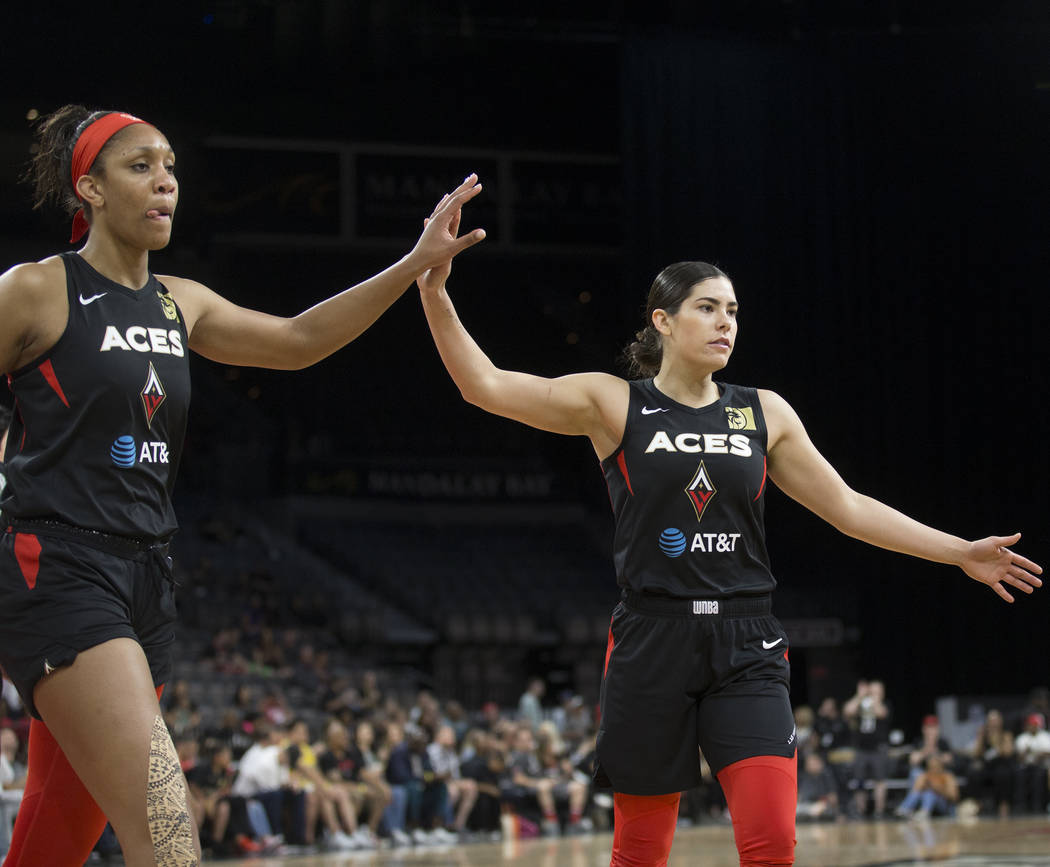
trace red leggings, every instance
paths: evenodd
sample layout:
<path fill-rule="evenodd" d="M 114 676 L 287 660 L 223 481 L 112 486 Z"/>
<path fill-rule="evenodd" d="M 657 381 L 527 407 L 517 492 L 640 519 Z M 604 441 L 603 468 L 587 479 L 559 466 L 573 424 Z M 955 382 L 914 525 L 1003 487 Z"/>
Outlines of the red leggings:
<path fill-rule="evenodd" d="M 743 760 L 729 765 L 718 774 L 732 818 L 741 867 L 785 867 L 794 863 L 797 774 L 796 758 L 761 756 Z M 615 826 L 611 867 L 665 867 L 669 855 L 678 816 L 679 794 L 652 796 L 637 796 L 615 793 Z"/>
<path fill-rule="evenodd" d="M 797 755 L 789 759 L 777 756 L 761 756 L 745 759 L 723 768 L 717 776 L 725 794 L 732 821 L 741 867 L 780 867 L 794 864 L 796 806 L 797 802 Z"/>
<path fill-rule="evenodd" d="M 33 718 L 30 726 L 27 780 L 4 867 L 81 867 L 88 858 L 105 827 L 107 819 L 73 769 L 53 736 L 42 721 Z M 158 699 L 164 689 L 157 687 Z"/>

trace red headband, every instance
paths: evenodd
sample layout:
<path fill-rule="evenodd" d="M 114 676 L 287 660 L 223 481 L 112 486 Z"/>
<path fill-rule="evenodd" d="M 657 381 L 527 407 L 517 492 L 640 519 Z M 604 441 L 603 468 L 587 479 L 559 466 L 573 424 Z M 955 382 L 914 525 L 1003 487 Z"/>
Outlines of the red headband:
<path fill-rule="evenodd" d="M 112 136 L 122 129 L 133 124 L 146 122 L 129 114 L 114 112 L 103 116 L 88 125 L 79 136 L 74 147 L 72 158 L 71 173 L 74 192 L 78 199 L 82 198 L 77 190 L 77 183 L 80 177 L 88 174 L 100 151 Z M 74 214 L 71 243 L 77 243 L 87 232 L 89 228 L 82 207 Z"/>

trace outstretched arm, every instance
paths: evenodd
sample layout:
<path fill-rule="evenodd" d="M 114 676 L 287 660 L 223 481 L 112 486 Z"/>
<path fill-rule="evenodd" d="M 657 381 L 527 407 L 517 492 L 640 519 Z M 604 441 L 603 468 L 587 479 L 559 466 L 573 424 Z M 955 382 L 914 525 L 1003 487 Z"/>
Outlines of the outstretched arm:
<path fill-rule="evenodd" d="M 602 373 L 581 373 L 553 379 L 497 368 L 462 325 L 445 287 L 452 260 L 448 260 L 422 274 L 417 281 L 426 317 L 441 358 L 465 400 L 491 413 L 519 421 L 539 429 L 567 435 L 584 435 L 590 438 L 600 459 L 613 453 L 622 439 L 629 400 L 627 383 L 617 377 Z M 458 214 L 450 226 L 454 235 L 458 229 Z"/>
<path fill-rule="evenodd" d="M 200 354 L 222 363 L 284 369 L 299 369 L 313 364 L 358 337 L 426 270 L 451 258 L 484 238 L 483 230 L 477 230 L 461 238 L 449 230 L 450 222 L 464 204 L 481 191 L 476 175 L 469 175 L 458 188 L 439 202 L 412 251 L 384 271 L 290 318 L 278 317 L 241 307 L 225 299 L 201 284 L 176 277 L 159 277 L 170 290 L 185 315 L 190 347 Z"/>
<path fill-rule="evenodd" d="M 1004 585 L 1010 585 L 1028 594 L 1041 585 L 1041 566 L 1008 549 L 1020 539 L 1020 532 L 1006 537 L 993 536 L 974 541 L 967 541 L 922 524 L 876 500 L 852 490 L 813 445 L 796 413 L 778 394 L 763 390 L 760 397 L 769 432 L 768 475 L 784 492 L 845 534 L 879 547 L 942 563 L 956 565 L 972 578 L 991 587 L 1005 601 L 1012 602 L 1013 598 Z"/>

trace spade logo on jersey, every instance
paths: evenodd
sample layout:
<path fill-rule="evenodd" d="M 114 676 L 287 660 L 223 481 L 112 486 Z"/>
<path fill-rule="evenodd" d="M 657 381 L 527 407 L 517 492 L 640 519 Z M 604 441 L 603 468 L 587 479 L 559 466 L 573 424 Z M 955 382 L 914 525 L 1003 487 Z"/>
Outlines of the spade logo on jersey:
<path fill-rule="evenodd" d="M 714 496 L 717 492 L 711 480 L 704 462 L 702 460 L 696 472 L 684 490 L 693 506 L 698 522 L 702 520 L 703 515 Z"/>
<path fill-rule="evenodd" d="M 725 410 L 727 417 L 728 427 L 733 430 L 755 431 L 757 430 L 752 407 L 744 407 L 740 408 L 726 407 Z"/>
<path fill-rule="evenodd" d="M 166 398 L 166 393 L 151 361 L 150 363 L 146 382 L 141 393 L 142 404 L 147 418 L 147 424 L 151 426 L 154 415 Z"/>
<path fill-rule="evenodd" d="M 167 319 L 178 322 L 179 320 L 177 309 L 174 301 L 168 293 L 161 290 L 157 290 L 157 294 L 159 298 L 163 312 Z"/>

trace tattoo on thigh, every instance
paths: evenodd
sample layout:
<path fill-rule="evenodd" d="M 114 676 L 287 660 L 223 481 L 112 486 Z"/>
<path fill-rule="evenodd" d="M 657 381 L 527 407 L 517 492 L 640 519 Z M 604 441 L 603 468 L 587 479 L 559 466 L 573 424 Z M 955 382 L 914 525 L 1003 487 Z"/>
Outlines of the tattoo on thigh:
<path fill-rule="evenodd" d="M 147 794 L 147 816 L 157 867 L 194 867 L 199 864 L 196 852 L 190 818 L 187 807 L 186 789 L 179 761 L 172 742 L 162 718 L 158 715 L 155 719 L 151 737 Z"/>

